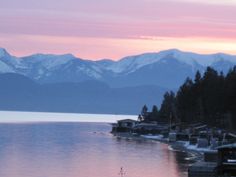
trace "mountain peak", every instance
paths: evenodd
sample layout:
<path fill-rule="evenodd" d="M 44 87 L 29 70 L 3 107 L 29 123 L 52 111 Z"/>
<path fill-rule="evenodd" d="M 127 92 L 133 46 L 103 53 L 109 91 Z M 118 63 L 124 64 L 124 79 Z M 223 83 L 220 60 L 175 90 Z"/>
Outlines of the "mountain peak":
<path fill-rule="evenodd" d="M 43 59 L 54 58 L 77 58 L 73 55 L 68 53 L 68 54 L 57 55 L 55 54 L 48 54 L 36 53 L 38 54 L 34 54 L 32 55 L 27 57 L 27 58 L 30 57 L 39 58 Z"/>
<path fill-rule="evenodd" d="M 2 57 L 8 55 L 10 54 L 5 50 L 7 49 L 1 48 L 0 49 L 0 57 Z"/>
<path fill-rule="evenodd" d="M 60 55 L 62 56 L 67 57 L 70 58 L 68 57 L 72 58 L 76 58 L 73 54 L 68 53 L 66 54 Z"/>
<path fill-rule="evenodd" d="M 172 53 L 180 53 L 185 52 L 178 49 L 174 48 L 171 49 L 169 49 L 161 51 L 161 52 Z"/>

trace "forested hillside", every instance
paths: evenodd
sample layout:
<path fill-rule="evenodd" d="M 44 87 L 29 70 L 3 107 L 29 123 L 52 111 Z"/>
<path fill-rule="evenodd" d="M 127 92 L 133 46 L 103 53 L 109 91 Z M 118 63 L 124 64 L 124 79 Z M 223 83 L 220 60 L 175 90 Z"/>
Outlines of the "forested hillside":
<path fill-rule="evenodd" d="M 195 123 L 205 123 L 211 126 L 221 127 L 228 129 L 236 129 L 236 67 L 232 68 L 225 76 L 222 72 L 219 73 L 209 66 L 203 75 L 203 77 L 198 71 L 196 74 L 194 80 L 187 78 L 183 85 L 179 89 L 175 95 L 174 92 L 166 92 L 160 109 L 158 112 L 158 116 L 150 116 L 149 118 L 152 120 L 156 120 L 164 122 L 168 122 Z"/>

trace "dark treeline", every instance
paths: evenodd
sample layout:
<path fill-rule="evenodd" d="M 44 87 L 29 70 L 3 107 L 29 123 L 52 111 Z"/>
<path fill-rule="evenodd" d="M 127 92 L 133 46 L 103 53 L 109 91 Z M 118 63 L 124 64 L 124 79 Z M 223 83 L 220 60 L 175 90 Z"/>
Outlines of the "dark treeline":
<path fill-rule="evenodd" d="M 183 85 L 179 89 L 175 95 L 174 92 L 166 92 L 160 109 L 159 111 L 155 105 L 153 108 L 154 112 L 150 112 L 146 118 L 144 115 L 146 121 L 156 121 L 168 123 L 169 122 L 190 124 L 191 123 L 199 123 L 199 122 L 208 124 L 210 126 L 214 126 L 234 130 L 236 129 L 236 67 L 232 68 L 225 76 L 222 72 L 219 73 L 209 66 L 203 75 L 199 72 L 196 73 L 194 80 L 187 78 Z"/>

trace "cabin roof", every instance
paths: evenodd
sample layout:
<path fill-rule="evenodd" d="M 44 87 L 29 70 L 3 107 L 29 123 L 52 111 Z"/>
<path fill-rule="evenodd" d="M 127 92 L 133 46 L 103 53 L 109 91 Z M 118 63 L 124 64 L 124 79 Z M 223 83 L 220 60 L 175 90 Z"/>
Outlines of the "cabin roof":
<path fill-rule="evenodd" d="M 227 134 L 233 137 L 236 138 L 236 134 L 234 133 L 229 133 Z"/>
<path fill-rule="evenodd" d="M 124 119 L 122 120 L 118 120 L 118 122 L 138 122 L 136 120 L 128 119 Z"/>
<path fill-rule="evenodd" d="M 157 124 L 151 123 L 141 123 L 136 126 L 157 126 Z"/>
<path fill-rule="evenodd" d="M 207 125 L 200 125 L 192 128 L 196 129 L 200 129 L 207 128 Z"/>
<path fill-rule="evenodd" d="M 137 125 L 134 127 L 134 129 L 145 128 L 161 129 L 166 129 L 169 127 L 165 126 L 159 125 L 151 123 L 141 123 Z"/>

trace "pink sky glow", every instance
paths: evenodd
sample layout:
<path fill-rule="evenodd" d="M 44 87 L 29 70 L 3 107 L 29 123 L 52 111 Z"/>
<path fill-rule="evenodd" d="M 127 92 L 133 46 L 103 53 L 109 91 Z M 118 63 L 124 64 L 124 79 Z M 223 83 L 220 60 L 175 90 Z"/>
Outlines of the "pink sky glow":
<path fill-rule="evenodd" d="M 174 48 L 201 53 L 213 53 L 222 52 L 236 54 L 236 0 L 197 0 L 111 0 L 99 0 L 99 2 L 94 0 L 43 0 L 39 1 L 33 0 L 2 0 L 0 8 L 0 47 L 6 48 L 12 54 L 18 56 L 29 55 L 33 53 L 53 53 L 58 54 L 71 53 L 79 57 L 90 59 L 98 59 L 105 58 L 118 59 L 124 56 L 147 52 L 156 52 L 167 49 Z"/>

